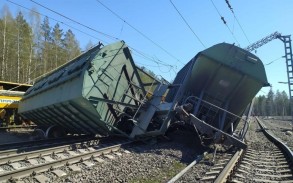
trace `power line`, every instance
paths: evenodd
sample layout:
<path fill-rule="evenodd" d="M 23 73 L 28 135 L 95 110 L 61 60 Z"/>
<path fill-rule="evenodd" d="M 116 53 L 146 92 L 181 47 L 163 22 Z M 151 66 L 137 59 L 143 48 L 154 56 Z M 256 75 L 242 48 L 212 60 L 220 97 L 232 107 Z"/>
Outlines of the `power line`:
<path fill-rule="evenodd" d="M 144 53 L 136 49 L 129 46 L 130 49 L 134 52 L 135 52 L 134 54 L 140 57 L 155 63 L 159 65 L 160 65 L 168 67 L 172 68 L 175 66 L 166 63 L 158 59 L 153 59 L 155 58 L 151 57 Z M 157 65 L 156 67 L 158 67 Z"/>
<path fill-rule="evenodd" d="M 113 39 L 118 40 L 119 40 L 119 39 L 115 37 L 110 35 L 97 30 L 81 23 L 66 16 L 41 4 L 34 1 L 35 0 L 29 0 L 36 4 L 56 14 L 65 18 L 82 26 L 99 33 L 105 36 L 107 36 Z M 145 37 L 151 41 L 162 49 L 171 56 L 176 59 L 180 62 L 180 60 L 175 57 L 168 52 L 163 48 L 157 44 L 141 32 L 132 26 L 127 22 L 124 20 L 117 14 L 111 10 L 106 6 L 99 1 L 97 1 L 101 4 L 115 15 L 125 22 L 128 25 L 137 31 Z"/>
<path fill-rule="evenodd" d="M 86 25 L 79 22 L 64 15 L 60 13 L 45 6 L 41 4 L 34 1 L 35 0 L 29 0 L 32 2 L 52 12 L 60 16 L 73 22 L 88 29 L 98 33 L 107 37 L 111 38 L 115 40 L 119 40 L 119 39 L 115 37 L 110 35 L 97 30 Z"/>
<path fill-rule="evenodd" d="M 107 43 L 107 42 L 89 34 L 85 32 L 71 26 L 65 23 L 54 18 L 50 17 L 46 15 L 30 9 L 14 2 L 10 0 L 6 0 L 9 2 L 15 5 L 25 9 L 29 11 L 31 11 L 44 17 L 48 17 L 50 19 L 65 25 L 71 28 L 89 36 L 96 39 L 101 41 Z M 156 60 L 153 58 L 151 58 L 144 53 L 134 48 L 129 45 L 128 46 L 129 48 L 141 55 L 147 60 L 148 60 L 157 64 L 159 64 L 163 66 L 167 66 L 173 68 L 173 66 L 162 61 L 158 59 Z M 31 0 L 31 1 L 48 10 L 58 14 L 59 15 L 65 18 L 67 16 L 64 16 L 59 13 L 44 6 Z M 101 33 L 101 32 L 89 27 L 90 26 L 87 26 L 85 27 L 91 29 L 89 30 L 94 30 L 97 32 Z M 76 23 L 78 22 L 72 19 L 67 17 L 67 19 Z M 109 35 L 110 38 L 117 39 L 118 39 L 113 36 Z M 83 26 L 83 24 L 78 23 L 78 24 Z M 109 34 L 104 33 L 103 34 L 107 35 Z M 183 64 L 182 61 L 181 63 Z M 15 36 L 14 34 L 13 36 Z"/>
<path fill-rule="evenodd" d="M 172 66 L 171 65 L 164 62 L 157 58 L 155 60 L 154 58 L 149 56 L 145 53 L 143 53 L 143 52 L 136 49 L 132 47 L 130 47 L 132 50 L 143 56 L 156 63 L 158 63 L 162 65 L 168 66 Z"/>
<path fill-rule="evenodd" d="M 282 58 L 284 57 L 282 56 L 278 58 L 273 60 L 266 64 L 265 65 L 267 66 L 275 62 L 276 61 L 281 59 Z"/>
<path fill-rule="evenodd" d="M 183 16 L 172 1 L 173 0 L 170 0 L 170 2 L 173 6 L 174 8 L 180 16 L 185 23 L 189 28 L 194 35 L 204 48 L 206 48 L 206 47 L 203 43 L 199 37 L 194 31 Z"/>
<path fill-rule="evenodd" d="M 238 19 L 235 14 L 235 12 L 234 12 L 232 7 L 229 2 L 229 0 L 225 0 L 225 1 L 232 13 L 236 21 L 243 33 L 245 37 L 249 44 L 251 44 L 251 43 L 248 38 L 245 32 Z"/>
<path fill-rule="evenodd" d="M 5 0 L 8 1 L 10 3 L 11 3 L 22 8 L 35 13 L 44 17 L 48 17 L 49 19 L 54 21 L 57 22 L 58 22 L 72 29 L 80 32 L 88 36 L 101 41 L 105 43 L 107 43 L 107 42 L 101 39 L 87 33 L 81 30 L 71 26 L 61 21 L 46 15 L 33 10 L 23 6 L 14 2 L 10 0 Z"/>
<path fill-rule="evenodd" d="M 237 43 L 239 46 L 240 44 L 236 38 L 231 30 L 227 24 L 227 23 L 224 17 L 223 17 L 214 3 L 213 0 L 210 0 L 216 10 L 218 14 L 221 18 L 221 19 L 225 25 L 228 29 L 234 39 Z"/>
<path fill-rule="evenodd" d="M 157 43 L 143 33 L 139 30 L 129 23 L 119 15 L 112 10 L 104 4 L 99 0 L 95 0 L 119 19 L 123 21 L 125 23 L 130 27 L 133 29 L 146 39 L 148 40 L 162 50 L 171 57 L 179 62 L 181 62 L 183 64 L 181 61 L 172 54 L 165 49 Z"/>

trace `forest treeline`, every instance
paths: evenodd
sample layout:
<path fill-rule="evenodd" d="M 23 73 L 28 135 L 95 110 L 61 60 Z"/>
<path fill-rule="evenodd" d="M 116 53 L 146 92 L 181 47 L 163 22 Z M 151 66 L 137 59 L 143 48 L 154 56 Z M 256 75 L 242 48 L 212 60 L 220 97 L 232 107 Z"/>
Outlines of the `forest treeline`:
<path fill-rule="evenodd" d="M 286 92 L 284 91 L 280 92 L 278 89 L 276 92 L 276 94 L 271 88 L 267 95 L 262 95 L 258 96 L 254 99 L 253 114 L 257 116 L 290 116 L 291 114 L 290 101 L 288 96 Z"/>
<path fill-rule="evenodd" d="M 69 29 L 65 31 L 61 29 L 60 25 L 57 22 L 52 28 L 48 17 L 41 18 L 37 11 L 33 10 L 24 16 L 23 12 L 19 11 L 14 18 L 7 6 L 4 6 L 1 11 L 0 20 L 0 80 L 21 83 L 32 83 L 33 80 L 39 76 L 50 71 L 75 57 L 81 53 L 79 43 L 76 39 L 74 33 Z"/>

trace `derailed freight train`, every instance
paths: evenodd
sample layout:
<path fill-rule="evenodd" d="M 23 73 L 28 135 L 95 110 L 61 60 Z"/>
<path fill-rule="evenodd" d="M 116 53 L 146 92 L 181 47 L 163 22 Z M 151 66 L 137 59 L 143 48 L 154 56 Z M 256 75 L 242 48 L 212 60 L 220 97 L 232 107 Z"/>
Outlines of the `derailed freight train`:
<path fill-rule="evenodd" d="M 191 124 L 196 128 L 199 134 L 223 141 L 244 145 L 233 133 L 246 107 L 251 101 L 261 87 L 268 85 L 264 67 L 260 59 L 254 55 L 236 46 L 224 43 L 218 44 L 199 53 L 179 71 L 173 83 L 171 84 L 162 79 L 151 76 L 135 65 L 129 47 L 122 41 L 110 45 L 104 46 L 99 45 L 84 53 L 78 57 L 45 76 L 26 92 L 20 104 L 19 112 L 22 116 L 31 120 L 43 130 L 47 137 L 54 137 L 64 133 L 112 135 L 118 134 L 132 138 L 140 138 L 164 134 L 170 125 L 179 121 Z"/>

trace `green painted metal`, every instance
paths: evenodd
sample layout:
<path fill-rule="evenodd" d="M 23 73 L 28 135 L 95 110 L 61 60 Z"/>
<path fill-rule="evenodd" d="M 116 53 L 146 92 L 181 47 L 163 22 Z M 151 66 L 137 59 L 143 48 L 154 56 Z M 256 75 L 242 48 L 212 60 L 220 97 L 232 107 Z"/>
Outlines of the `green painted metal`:
<path fill-rule="evenodd" d="M 243 74 L 253 78 L 257 81 L 258 81 L 266 85 L 268 84 L 266 75 L 264 73 L 264 67 L 262 62 L 258 57 L 251 53 L 234 45 L 229 44 L 225 43 L 221 43 L 211 47 L 199 53 L 202 55 L 210 59 L 229 67 L 229 69 L 240 72 Z"/>
<path fill-rule="evenodd" d="M 99 45 L 84 53 L 70 62 L 50 73 L 38 81 L 24 96 L 20 104 L 19 113 L 26 118 L 30 119 L 39 126 L 48 127 L 52 125 L 57 125 L 65 129 L 71 133 L 96 134 L 106 135 L 119 133 L 125 135 L 125 129 L 119 129 L 122 125 L 120 123 L 121 115 L 125 115 L 125 111 L 129 108 L 134 109 L 139 107 L 143 98 L 147 95 L 147 90 L 153 91 L 155 87 L 145 86 L 146 83 L 150 82 L 157 83 L 157 80 L 141 71 L 136 68 L 127 45 L 122 41 L 102 47 Z"/>
<path fill-rule="evenodd" d="M 176 88 L 168 94 L 167 99 L 168 102 L 178 100 L 179 104 L 183 104 L 189 96 L 194 96 L 193 101 L 194 107 L 192 112 L 195 116 L 221 130 L 231 133 L 231 123 L 236 127 L 240 119 L 235 116 L 242 116 L 242 115 L 246 107 L 261 88 L 269 85 L 267 79 L 263 64 L 260 59 L 251 53 L 234 45 L 222 43 L 213 46 L 199 53 L 179 72 L 174 81 L 174 84 L 181 84 L 181 88 Z M 234 116 L 224 111 L 228 111 L 235 114 Z"/>

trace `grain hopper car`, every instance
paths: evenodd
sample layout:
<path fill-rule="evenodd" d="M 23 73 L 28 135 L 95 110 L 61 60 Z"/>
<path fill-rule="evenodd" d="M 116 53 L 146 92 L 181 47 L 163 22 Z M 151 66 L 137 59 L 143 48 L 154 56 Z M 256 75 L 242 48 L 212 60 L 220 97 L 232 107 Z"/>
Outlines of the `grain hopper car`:
<path fill-rule="evenodd" d="M 247 106 L 262 87 L 269 86 L 262 61 L 257 57 L 251 53 L 234 45 L 223 43 L 213 46 L 199 53 L 179 71 L 172 85 L 177 85 L 181 86 L 170 89 L 165 102 L 176 102 L 178 105 L 175 110 L 177 113 L 177 119 L 193 125 L 199 133 L 201 138 L 212 139 L 217 142 L 223 142 L 237 144 L 238 146 L 245 147 L 243 140 L 247 126 L 242 127 L 240 136 L 235 136 L 234 132 Z M 247 125 L 247 121 L 244 123 Z"/>
<path fill-rule="evenodd" d="M 137 118 L 142 118 L 149 123 L 161 102 L 161 98 L 165 93 L 167 86 L 162 87 L 158 80 L 137 67 L 135 65 L 129 49 L 123 41 L 121 41 L 104 47 L 100 44 L 79 56 L 70 62 L 58 68 L 37 81 L 24 95 L 21 103 L 19 112 L 22 116 L 35 122 L 44 132 L 47 137 L 57 136 L 65 133 L 80 134 L 94 134 L 107 135 L 120 134 L 127 136 L 145 133 L 147 126 L 141 126 L 137 127 Z M 135 127 L 139 128 L 133 132 Z"/>
<path fill-rule="evenodd" d="M 151 76 L 135 65 L 129 49 L 125 43 L 122 41 L 106 46 L 99 45 L 84 53 L 78 57 L 48 74 L 37 82 L 25 94 L 21 102 L 19 111 L 22 116 L 33 121 L 42 129 L 47 137 L 52 137 L 65 133 L 81 134 L 122 135 L 131 138 L 140 138 L 164 134 L 170 125 L 179 121 L 193 125 L 198 130 L 198 134 L 212 137 L 217 140 L 221 139 L 240 146 L 245 146 L 239 138 L 232 134 L 240 119 L 236 116 L 241 116 L 249 103 L 262 86 L 267 86 L 267 81 L 265 72 L 262 62 L 254 55 L 236 46 L 224 43 L 216 45 L 199 53 L 179 71 L 173 83 L 171 84 L 162 79 Z"/>

